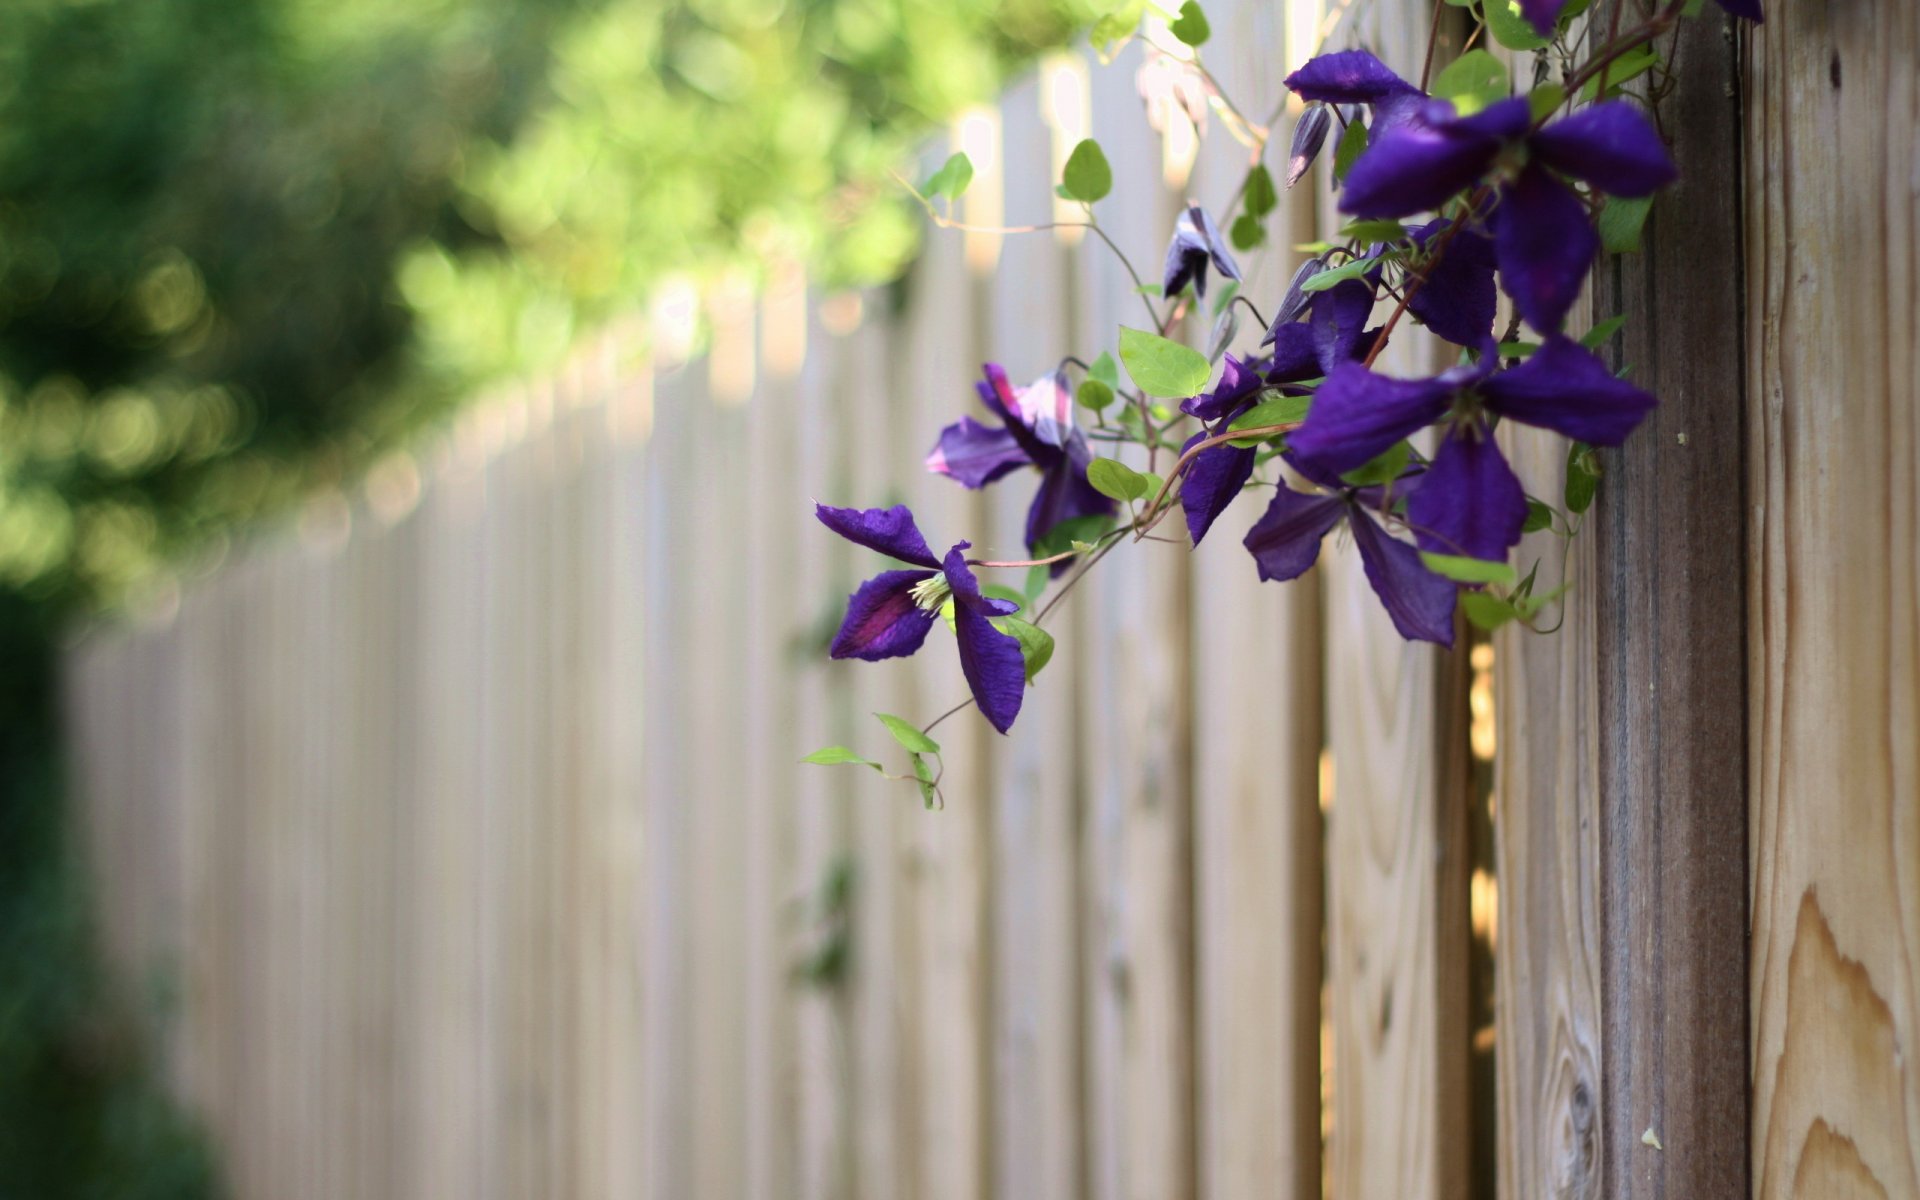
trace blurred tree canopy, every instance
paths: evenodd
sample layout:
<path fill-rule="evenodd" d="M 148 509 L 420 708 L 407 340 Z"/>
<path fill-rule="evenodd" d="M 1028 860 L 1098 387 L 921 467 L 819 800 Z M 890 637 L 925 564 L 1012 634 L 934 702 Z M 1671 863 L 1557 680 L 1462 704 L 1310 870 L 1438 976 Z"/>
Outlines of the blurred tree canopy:
<path fill-rule="evenodd" d="M 749 273 L 762 252 L 802 257 L 828 283 L 877 282 L 900 270 L 915 246 L 915 226 L 886 176 L 930 123 L 991 94 L 1009 68 L 1092 18 L 1077 0 L 9 0 L 0 58 L 0 1198 L 207 1196 L 216 1186 L 190 1128 L 163 1098 L 91 955 L 83 884 L 64 834 L 52 647 L 63 626 L 232 526 L 340 479 L 492 378 L 550 367 L 580 330 L 640 310 L 659 280 Z"/>
<path fill-rule="evenodd" d="M 549 366 L 585 326 L 639 309 L 656 280 L 740 269 L 769 248 L 804 258 L 830 283 L 876 282 L 898 271 L 914 248 L 917 227 L 885 177 L 929 123 L 990 95 L 1011 66 L 1088 20 L 1083 0 L 268 0 L 15 0 L 0 48 L 0 584 L 65 609 L 111 596 L 198 539 L 340 476 L 492 377 Z"/>

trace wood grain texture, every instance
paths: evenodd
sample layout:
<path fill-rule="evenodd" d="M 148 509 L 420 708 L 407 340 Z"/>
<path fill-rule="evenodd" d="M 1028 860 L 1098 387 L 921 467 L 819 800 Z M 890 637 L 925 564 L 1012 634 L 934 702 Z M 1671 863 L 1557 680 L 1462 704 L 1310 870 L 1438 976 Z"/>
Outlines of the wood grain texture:
<path fill-rule="evenodd" d="M 1194 1078 L 1190 677 L 1185 631 L 1190 605 L 1184 546 L 1142 541 L 1117 547 L 1079 594 L 1081 715 L 1087 809 L 1083 825 L 1083 863 L 1089 902 L 1084 919 L 1089 1175 L 1090 1194 L 1103 1200 L 1192 1196 L 1197 1180 Z M 1144 173 L 1162 159 L 1162 141 L 1143 121 L 1132 93 L 1141 53 L 1136 42 L 1109 67 L 1092 70 L 1093 132 L 1112 161 Z M 1088 240 L 1078 247 L 1078 315 L 1084 355 L 1116 347 L 1119 326 L 1141 326 L 1146 318 L 1125 271 L 1103 246 Z M 1133 260 L 1150 273 L 1172 232 L 1176 209 L 1170 190 L 1133 185 L 1102 203 L 1102 223 Z M 1146 456 L 1131 449 L 1120 456 L 1138 469 L 1148 467 Z"/>
<path fill-rule="evenodd" d="M 1319 765 L 1323 735 L 1319 583 L 1263 584 L 1241 541 L 1273 493 L 1252 489 L 1218 520 L 1191 558 L 1193 614 L 1191 623 L 1196 1000 L 1197 1194 L 1215 1200 L 1318 1197 L 1322 1171 L 1320 1015 L 1324 921 Z M 1316 23 L 1280 7 L 1235 0 L 1207 5 L 1215 37 L 1205 52 L 1210 69 L 1236 103 L 1260 119 L 1284 98 L 1279 76 L 1311 54 L 1313 45 L 1295 45 L 1288 35 Z M 1313 187 L 1288 191 L 1269 220 L 1266 246 L 1238 256 L 1249 298 L 1269 309 L 1296 268 L 1295 244 L 1315 240 L 1317 211 Z M 1215 201 L 1233 193 L 1248 170 L 1248 151 L 1216 121 L 1201 146 L 1193 192 Z M 1234 353 L 1251 354 L 1264 332 L 1242 308 Z M 1284 156 L 1296 113 L 1288 112 L 1267 158 L 1276 165 Z"/>
<path fill-rule="evenodd" d="M 1662 401 L 1624 449 L 1602 456 L 1607 478 L 1588 525 L 1595 549 L 1601 854 L 1603 1176 L 1610 1196 L 1698 1198 L 1745 1195 L 1747 1185 L 1746 854 L 1742 456 L 1741 293 L 1715 265 L 1740 262 L 1739 92 L 1732 45 L 1716 16 L 1685 24 L 1674 49 L 1675 88 L 1662 103 L 1661 120 L 1685 174 L 1654 206 L 1642 254 L 1621 257 L 1595 282 L 1595 309 L 1628 317 L 1616 360 Z M 1641 1139 L 1649 1128 L 1668 1149 L 1658 1151 Z"/>
<path fill-rule="evenodd" d="M 994 1196 L 1073 1196 L 1079 1193 L 1076 893 L 1077 759 L 1073 734 L 1073 673 L 1079 650 L 1061 630 L 1066 613 L 1057 611 L 1050 622 L 1060 640 L 1056 658 L 1026 694 L 1015 733 L 997 746 L 993 788 L 993 1010 L 994 1171 L 991 1185 Z M 1011 237 L 989 286 L 985 356 L 1002 364 L 1018 386 L 1049 372 L 1068 351 L 1068 253 L 1055 233 Z M 1008 225 L 1042 224 L 1053 219 L 1052 181 L 1058 175 L 1051 132 L 1043 121 L 1041 84 L 1031 76 L 1011 86 L 1001 100 L 1003 208 Z M 1033 472 L 1021 472 L 993 488 L 991 530 L 975 552 L 983 558 L 1018 561 L 1029 557 L 1023 534 L 1036 481 Z M 967 379 L 956 379 L 939 393 L 952 400 L 952 412 L 983 416 Z M 1024 587 L 1025 569 L 987 573 L 1006 586 Z M 932 435 L 901 451 L 901 462 L 914 462 L 924 453 Z"/>
<path fill-rule="evenodd" d="M 1332 1029 L 1333 1112 L 1330 1163 L 1332 1195 L 1357 1199 L 1383 1195 L 1440 1200 L 1468 1194 L 1473 1108 L 1467 1101 L 1469 1074 L 1468 779 L 1465 654 L 1401 640 L 1365 579 L 1349 537 L 1329 539 L 1318 572 L 1325 590 L 1327 739 L 1334 781 L 1327 844 L 1329 1006 Z M 1328 45 L 1367 44 L 1407 78 L 1418 79 L 1433 13 L 1426 0 L 1378 0 L 1347 10 Z M 1436 338 L 1402 324 L 1377 368 L 1400 377 L 1430 374 L 1443 362 Z M 1342 221 L 1331 198 L 1323 202 L 1321 233 L 1329 236 Z"/>
<path fill-rule="evenodd" d="M 1542 581 L 1564 575 L 1575 584 L 1564 603 L 1542 614 L 1545 626 L 1561 621 L 1558 631 L 1544 636 L 1510 625 L 1495 636 L 1496 759 L 1497 1017 L 1498 1194 L 1505 1199 L 1544 1197 L 1595 1200 L 1608 1195 L 1602 1170 L 1599 860 L 1593 537 L 1576 537 L 1569 557 L 1559 537 L 1543 532 L 1524 539 L 1517 559 L 1524 571 L 1538 559 Z M 1509 426 L 1500 433 L 1511 462 L 1532 496 L 1559 497 L 1564 489 L 1566 443 L 1556 436 Z"/>
<path fill-rule="evenodd" d="M 1914 385 L 1920 306 L 1916 61 L 1920 61 L 1920 17 L 1909 4 L 1879 3 L 1770 5 L 1767 24 L 1746 35 L 1746 361 L 1748 704 L 1751 893 L 1752 1189 L 1756 1197 L 1920 1197 L 1920 553 L 1920 423 Z"/>

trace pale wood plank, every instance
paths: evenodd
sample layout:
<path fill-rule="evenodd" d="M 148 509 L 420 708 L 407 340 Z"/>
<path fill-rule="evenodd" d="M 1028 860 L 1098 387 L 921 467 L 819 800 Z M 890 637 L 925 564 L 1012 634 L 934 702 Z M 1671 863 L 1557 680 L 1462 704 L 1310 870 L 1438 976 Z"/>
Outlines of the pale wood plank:
<path fill-rule="evenodd" d="M 1916 57 L 1920 55 L 1920 17 L 1909 4 L 1769 5 L 1767 24 L 1746 34 L 1747 336 L 1748 754 L 1751 914 L 1752 1187 L 1755 1196 L 1920 1196 L 1920 554 L 1920 423 L 1915 420 L 1916 270 Z"/>
<path fill-rule="evenodd" d="M 1093 1196 L 1140 1198 L 1193 1194 L 1196 1173 L 1193 1076 L 1190 678 L 1184 634 L 1190 602 L 1184 548 L 1158 543 L 1119 546 L 1086 582 L 1078 604 L 1084 782 L 1088 796 L 1082 847 L 1088 906 L 1084 919 L 1089 1186 Z M 1089 240 L 1078 249 L 1077 291 L 1083 358 L 1117 346 L 1119 325 L 1140 326 L 1147 318 L 1126 272 L 1103 246 Z M 1145 124 L 1132 89 L 1140 51 L 1137 42 L 1112 66 L 1092 74 L 1092 130 L 1113 162 L 1149 168 L 1162 160 L 1161 141 Z M 1175 207 L 1167 190 L 1133 182 L 1103 203 L 1102 222 L 1140 270 L 1153 277 L 1173 227 Z M 1134 466 L 1146 467 L 1144 456 L 1128 452 Z"/>
<path fill-rule="evenodd" d="M 1079 649 L 1067 638 L 1057 646 L 1058 657 L 1028 690 L 1016 728 L 998 752 L 993 788 L 993 1046 L 994 1144 L 993 1194 L 1000 1196 L 1073 1196 L 1079 1191 L 1076 890 L 1076 758 L 1073 734 L 1073 679 Z M 1049 372 L 1071 348 L 1067 344 L 1067 249 L 1053 233 L 1010 237 L 989 287 L 986 357 L 1001 363 L 1018 386 Z M 1052 186 L 1058 175 L 1051 132 L 1042 120 L 1040 83 L 1029 78 L 1012 86 L 1000 101 L 1006 222 L 1013 226 L 1045 223 L 1053 218 Z M 973 552 L 977 558 L 1016 561 L 1030 557 L 1024 541 L 1025 518 L 1037 480 L 1022 471 L 995 485 L 990 494 L 993 522 Z M 921 446 L 902 449 L 902 463 L 918 463 L 938 427 L 963 412 L 987 421 L 965 380 L 955 380 L 927 398 Z M 1021 589 L 1027 571 L 983 571 L 983 577 Z"/>
<path fill-rule="evenodd" d="M 1199 1194 L 1218 1200 L 1318 1196 L 1321 1184 L 1320 1031 L 1323 919 L 1319 759 L 1323 739 L 1318 580 L 1264 586 L 1241 542 L 1272 494 L 1256 488 L 1221 517 L 1193 556 L 1193 694 L 1199 1141 Z M 1289 41 L 1289 28 L 1318 24 L 1286 9 L 1235 2 L 1208 6 L 1215 34 L 1204 52 L 1210 69 L 1242 111 L 1262 120 L 1283 96 L 1278 77 L 1314 51 Z M 1290 247 L 1316 237 L 1315 189 L 1305 185 L 1285 194 L 1261 249 L 1239 255 L 1247 296 L 1270 312 L 1300 258 Z M 1218 215 L 1247 172 L 1248 152 L 1216 122 L 1201 147 L 1193 191 Z M 1267 159 L 1281 182 L 1294 113 L 1277 124 Z M 1242 308 L 1236 353 L 1252 354 L 1264 331 Z"/>

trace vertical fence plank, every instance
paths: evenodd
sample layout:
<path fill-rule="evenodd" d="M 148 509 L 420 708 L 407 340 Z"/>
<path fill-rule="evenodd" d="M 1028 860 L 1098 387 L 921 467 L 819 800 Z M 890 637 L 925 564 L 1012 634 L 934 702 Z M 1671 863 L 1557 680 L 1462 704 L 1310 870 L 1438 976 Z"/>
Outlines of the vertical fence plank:
<path fill-rule="evenodd" d="M 1468 1070 L 1468 853 L 1464 654 L 1402 641 L 1381 608 L 1349 543 L 1323 557 L 1327 632 L 1327 722 L 1334 783 L 1328 837 L 1329 956 L 1334 1102 L 1330 1179 L 1336 1196 L 1452 1197 L 1469 1187 L 1471 1111 Z M 1365 43 L 1407 78 L 1419 79 L 1432 12 L 1427 0 L 1380 0 L 1349 11 L 1331 41 L 1334 48 Z M 1430 374 L 1440 363 L 1436 341 L 1403 322 L 1377 369 L 1403 376 Z M 1340 218 L 1329 202 L 1323 236 L 1337 228 Z"/>
<path fill-rule="evenodd" d="M 970 707 L 949 718 L 934 734 L 944 750 L 946 809 L 910 823 L 910 862 L 901 903 L 916 914 L 911 1002 L 917 1012 L 940 1016 L 916 1022 L 912 1106 L 916 1121 L 907 1133 L 915 1155 L 910 1193 L 926 1200 L 975 1200 L 988 1194 L 991 1147 L 989 981 L 991 947 L 986 905 L 991 853 L 992 785 L 988 740 L 999 737 Z M 978 370 L 973 274 L 965 238 L 946 232 L 931 236 L 911 279 L 915 302 L 905 323 L 903 343 L 910 365 L 908 394 L 937 413 Z M 937 552 L 964 538 L 978 540 L 984 510 L 978 498 L 942 480 L 919 481 L 921 527 Z M 929 719 L 968 694 L 950 636 L 937 629 L 915 661 L 916 694 Z M 974 186 L 997 198 L 997 151 L 992 120 L 975 116 L 975 141 L 968 144 L 978 172 Z M 980 212 L 977 198 L 967 217 L 994 224 L 993 211 Z M 862 578 L 872 559 L 866 555 L 851 579 Z"/>
<path fill-rule="evenodd" d="M 1739 262 L 1739 123 L 1739 88 L 1733 46 L 1717 15 L 1684 24 L 1671 49 L 1675 85 L 1662 101 L 1661 119 L 1685 172 L 1656 203 L 1639 254 L 1616 258 L 1594 288 L 1597 305 L 1628 317 L 1615 362 L 1661 401 L 1624 448 L 1601 456 L 1607 476 L 1589 523 L 1599 561 L 1596 616 L 1601 810 L 1604 1168 L 1609 1195 L 1695 1197 L 1745 1195 L 1748 1167 L 1744 666 L 1741 299 L 1738 287 L 1700 264 Z M 1643 1137 L 1648 1130 L 1675 1151 L 1656 1151 Z"/>
<path fill-rule="evenodd" d="M 1318 580 L 1263 585 L 1241 542 L 1273 493 L 1255 488 L 1219 519 L 1193 555 L 1193 700 L 1198 1058 L 1199 1194 L 1215 1200 L 1318 1196 L 1321 1188 L 1320 1011 L 1323 936 L 1319 759 L 1323 740 Z M 1303 24 L 1271 7 L 1240 2 L 1208 6 L 1215 35 L 1206 52 L 1211 69 L 1238 107 L 1259 121 L 1285 96 L 1278 77 L 1310 55 L 1313 46 L 1295 46 L 1280 23 Z M 1313 188 L 1289 191 L 1269 220 L 1266 246 L 1240 256 L 1245 294 L 1268 313 L 1298 265 L 1292 246 L 1316 237 Z M 1196 190 L 1214 209 L 1237 190 L 1248 169 L 1248 152 L 1216 122 L 1201 149 Z M 1280 174 L 1297 105 L 1276 126 L 1268 159 Z M 1251 353 L 1265 331 L 1242 309 L 1234 353 Z"/>
<path fill-rule="evenodd" d="M 1189 667 L 1183 635 L 1189 601 L 1184 548 L 1151 542 L 1118 546 L 1080 594 L 1082 740 L 1087 753 L 1083 776 L 1089 799 L 1083 830 L 1089 906 L 1085 915 L 1087 1076 L 1091 1192 L 1100 1197 L 1190 1196 L 1195 1188 Z M 1092 130 L 1114 162 L 1145 167 L 1162 161 L 1163 145 L 1140 117 L 1132 85 L 1141 52 L 1136 42 L 1113 66 L 1092 74 Z M 1079 248 L 1078 302 L 1084 355 L 1117 348 L 1118 326 L 1148 323 L 1128 274 L 1103 246 L 1087 240 Z M 1102 223 L 1135 263 L 1152 275 L 1172 231 L 1175 212 L 1168 190 L 1156 186 L 1119 188 L 1103 206 Z"/>
<path fill-rule="evenodd" d="M 1075 774 L 1071 681 L 1081 650 L 1067 641 L 1059 646 L 1059 659 L 1028 689 L 1014 734 L 999 749 L 993 783 L 993 1087 L 995 1102 L 993 1196 L 1074 1196 L 1078 1191 L 1075 1010 Z M 1052 232 L 1012 236 L 989 287 L 986 358 L 1002 363 L 1017 386 L 1051 371 L 1067 352 L 1064 248 Z M 1052 135 L 1042 120 L 1040 82 L 1030 78 L 1013 86 L 1000 102 L 1005 220 L 1011 226 L 1044 224 L 1053 218 L 1052 182 L 1058 177 Z M 1022 472 L 997 485 L 991 495 L 993 524 L 973 553 L 992 560 L 1026 560 L 1025 523 L 1034 485 L 1032 473 Z M 952 420 L 960 411 L 981 418 L 965 377 L 943 387 L 931 418 Z M 1023 588 L 1027 571 L 982 571 L 983 578 Z"/>
<path fill-rule="evenodd" d="M 1920 596 L 1920 426 L 1914 411 L 1916 316 L 1916 58 L 1920 58 L 1920 20 L 1910 5 L 1882 3 L 1768 6 L 1768 23 L 1747 34 L 1746 168 L 1747 340 L 1748 727 L 1752 920 L 1752 1191 L 1757 1196 L 1920 1196 Z"/>

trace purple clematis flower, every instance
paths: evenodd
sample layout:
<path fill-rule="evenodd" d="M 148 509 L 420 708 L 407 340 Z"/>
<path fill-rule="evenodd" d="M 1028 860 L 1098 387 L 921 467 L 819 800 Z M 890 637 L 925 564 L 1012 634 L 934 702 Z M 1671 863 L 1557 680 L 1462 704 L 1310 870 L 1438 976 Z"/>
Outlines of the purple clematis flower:
<path fill-rule="evenodd" d="M 1644 198 L 1678 176 L 1659 135 L 1635 107 L 1621 100 L 1596 104 L 1535 131 L 1528 99 L 1520 97 L 1499 102 L 1471 116 L 1457 117 L 1447 102 L 1430 102 L 1396 128 L 1378 137 L 1350 170 L 1341 197 L 1341 210 L 1363 217 L 1402 217 L 1435 208 L 1498 170 L 1497 205 L 1490 218 L 1494 250 L 1503 285 L 1528 323 L 1541 332 L 1558 331 L 1600 246 L 1584 201 L 1553 172 L 1576 178 L 1609 195 Z"/>
<path fill-rule="evenodd" d="M 1376 137 L 1412 116 L 1426 98 L 1426 94 L 1391 70 L 1368 50 L 1354 49 L 1316 56 L 1286 78 L 1285 85 L 1301 99 L 1342 105 L 1366 104 L 1371 114 L 1370 135 Z"/>
<path fill-rule="evenodd" d="M 1483 348 L 1479 361 L 1424 380 L 1397 380 L 1354 365 L 1342 365 L 1320 388 L 1303 426 L 1289 438 L 1290 449 L 1302 466 L 1325 475 L 1354 470 L 1427 425 L 1443 421 L 1448 429 L 1418 488 L 1408 500 L 1407 515 L 1423 550 L 1497 561 L 1519 540 L 1527 509 L 1524 491 L 1491 437 L 1494 417 L 1504 417 L 1596 445 L 1619 445 L 1657 401 L 1651 395 L 1615 377 L 1597 355 L 1567 338 L 1555 336 L 1518 367 L 1495 373 L 1492 347 Z"/>
<path fill-rule="evenodd" d="M 1071 397 L 1064 374 L 1056 370 L 1023 389 L 1014 389 L 1000 365 L 988 362 L 976 390 L 984 405 L 1002 424 L 997 429 L 966 417 L 945 428 L 925 461 L 928 470 L 951 477 L 970 489 L 979 489 L 1024 465 L 1040 467 L 1043 479 L 1028 512 L 1025 536 L 1030 551 L 1037 548 L 1048 532 L 1063 521 L 1089 515 L 1112 515 L 1115 502 L 1092 488 L 1085 475 L 1092 456 L 1082 432 L 1074 425 Z M 1072 565 L 1064 562 L 1055 566 L 1055 575 Z"/>
<path fill-rule="evenodd" d="M 905 506 L 864 510 L 816 504 L 816 515 L 823 524 L 846 539 L 920 569 L 886 571 L 863 583 L 850 597 L 847 614 L 830 647 L 831 658 L 873 661 L 910 655 L 920 648 L 947 600 L 954 602 L 954 625 L 963 673 L 980 711 L 1000 734 L 1008 732 L 1020 709 L 1027 677 L 1019 640 L 993 627 L 990 618 L 1018 612 L 1018 604 L 984 596 L 963 555 L 971 543 L 957 542 L 942 560 L 935 557 Z"/>
<path fill-rule="evenodd" d="M 1323 376 L 1339 364 L 1364 358 L 1381 332 L 1364 328 L 1375 303 L 1372 284 L 1352 279 L 1310 296 L 1305 320 L 1274 325 L 1266 341 L 1275 348 L 1269 356 L 1243 360 L 1227 354 L 1219 380 L 1211 391 L 1182 402 L 1181 409 L 1211 426 L 1190 437 L 1181 449 L 1183 453 L 1207 437 L 1220 432 L 1260 401 L 1264 389 L 1276 387 L 1285 395 L 1304 395 L 1304 390 L 1287 386 Z M 1238 497 L 1256 465 L 1257 448 L 1222 445 L 1201 452 L 1190 462 L 1179 493 L 1192 543 L 1197 546 L 1218 517 Z"/>
<path fill-rule="evenodd" d="M 1450 236 L 1445 253 L 1419 271 L 1424 281 L 1408 298 L 1408 312 L 1445 341 L 1475 349 L 1489 338 L 1497 311 L 1497 295 L 1494 280 L 1496 260 L 1494 244 L 1487 238 L 1464 227 Z M 1431 247 L 1453 222 L 1443 218 L 1411 230 L 1411 242 L 1423 249 Z"/>
<path fill-rule="evenodd" d="M 1205 296 L 1209 261 L 1224 277 L 1237 281 L 1241 279 L 1241 273 L 1209 215 L 1195 204 L 1183 211 L 1177 221 L 1174 235 L 1168 249 L 1164 267 L 1162 295 L 1169 299 L 1176 297 L 1190 280 L 1197 297 Z"/>
<path fill-rule="evenodd" d="M 1345 518 L 1354 538 L 1366 576 L 1402 637 L 1450 646 L 1454 641 L 1455 584 L 1426 568 L 1415 548 L 1393 537 L 1378 522 L 1375 515 L 1390 501 L 1384 488 L 1351 488 L 1309 469 L 1308 476 L 1329 489 L 1318 493 L 1299 492 L 1283 484 L 1266 512 L 1243 539 L 1264 580 L 1287 581 L 1302 575 L 1315 564 L 1323 538 Z"/>

